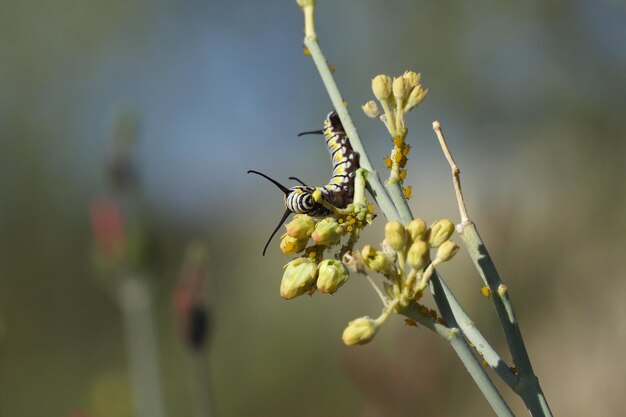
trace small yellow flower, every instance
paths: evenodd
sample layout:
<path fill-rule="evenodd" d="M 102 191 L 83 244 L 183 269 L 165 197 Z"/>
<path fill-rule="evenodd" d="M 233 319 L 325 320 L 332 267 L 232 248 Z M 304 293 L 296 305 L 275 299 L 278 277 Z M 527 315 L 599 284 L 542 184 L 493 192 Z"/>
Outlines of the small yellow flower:
<path fill-rule="evenodd" d="M 315 244 L 323 246 L 331 246 L 335 245 L 340 242 L 341 236 L 340 231 L 340 227 L 337 221 L 334 218 L 328 217 L 318 222 L 311 236 Z"/>
<path fill-rule="evenodd" d="M 394 97 L 397 103 L 403 103 L 405 99 L 408 95 L 410 91 L 409 85 L 403 77 L 396 77 L 393 81 L 392 88 Z"/>
<path fill-rule="evenodd" d="M 343 342 L 347 345 L 359 345 L 366 344 L 374 338 L 378 327 L 375 321 L 366 316 L 354 320 L 350 322 L 344 331 L 342 337 Z"/>
<path fill-rule="evenodd" d="M 285 265 L 285 271 L 282 278 L 280 288 L 280 295 L 286 299 L 292 299 L 305 293 L 311 289 L 315 284 L 317 276 L 317 266 L 314 260 L 307 258 L 298 258 Z"/>
<path fill-rule="evenodd" d="M 300 252 L 305 249 L 308 239 L 308 237 L 304 239 L 298 239 L 286 234 L 282 236 L 280 244 L 280 248 L 283 253 L 288 254 L 294 254 Z"/>
<path fill-rule="evenodd" d="M 413 72 L 414 71 L 405 71 L 405 72 L 402 77 L 405 79 L 410 89 L 412 89 L 418 85 L 419 85 L 421 78 L 421 74 Z"/>
<path fill-rule="evenodd" d="M 317 287 L 320 292 L 332 294 L 338 290 L 349 278 L 349 273 L 343 263 L 337 260 L 330 259 L 326 259 L 319 264 L 318 271 Z"/>
<path fill-rule="evenodd" d="M 379 116 L 380 116 L 380 111 L 378 107 L 374 101 L 370 100 L 365 104 L 361 107 L 366 115 L 371 118 L 375 118 Z"/>
<path fill-rule="evenodd" d="M 399 252 L 403 252 L 407 241 L 407 233 L 403 225 L 398 221 L 390 221 L 385 226 L 385 238 L 388 244 L 395 250 Z"/>
<path fill-rule="evenodd" d="M 427 226 L 424 220 L 418 218 L 411 221 L 406 227 L 408 231 L 412 241 L 423 240 L 426 235 L 427 230 Z"/>
<path fill-rule="evenodd" d="M 437 261 L 437 263 L 449 261 L 458 252 L 459 248 L 454 242 L 448 240 L 443 243 L 439 246 L 435 260 Z"/>
<path fill-rule="evenodd" d="M 428 261 L 429 257 L 429 248 L 426 242 L 419 240 L 415 240 L 411 245 L 408 251 L 407 256 L 407 261 L 412 268 L 416 270 L 420 270 L 425 266 Z"/>
<path fill-rule="evenodd" d="M 298 239 L 307 239 L 312 233 L 314 229 L 315 225 L 315 220 L 311 217 L 307 215 L 303 214 L 296 214 L 293 218 L 286 226 L 287 234 L 292 237 Z"/>
<path fill-rule="evenodd" d="M 428 242 L 431 248 L 435 248 L 439 247 L 442 243 L 446 241 L 450 238 L 454 231 L 454 224 L 448 219 L 442 219 L 434 223 L 433 223 L 428 231 Z"/>
<path fill-rule="evenodd" d="M 372 89 L 375 96 L 379 101 L 387 100 L 391 95 L 391 79 L 386 75 L 382 74 L 375 77 L 372 81 Z"/>

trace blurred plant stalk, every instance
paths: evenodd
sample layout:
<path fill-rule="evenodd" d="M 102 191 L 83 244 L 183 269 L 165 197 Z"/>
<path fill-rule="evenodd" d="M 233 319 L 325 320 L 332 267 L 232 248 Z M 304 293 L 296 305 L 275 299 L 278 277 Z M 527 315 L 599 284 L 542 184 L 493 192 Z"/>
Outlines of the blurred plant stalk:
<path fill-rule="evenodd" d="M 106 289 L 110 291 L 120 310 L 125 339 L 135 412 L 138 417 L 166 417 L 164 405 L 152 300 L 149 278 L 145 273 L 148 264 L 146 232 L 140 223 L 139 211 L 136 207 L 137 203 L 137 181 L 133 158 L 134 145 L 137 137 L 137 117 L 131 113 L 125 113 L 119 119 L 113 133 L 111 150 L 106 167 L 106 179 L 107 197 L 96 199 L 91 208 L 91 218 L 94 241 L 94 262 L 101 275 L 101 282 Z"/>
<path fill-rule="evenodd" d="M 190 380 L 190 398 L 193 405 L 193 412 L 195 417 L 208 417 L 212 415 L 209 365 L 206 354 L 209 347 L 211 318 L 207 298 L 207 292 L 209 283 L 208 248 L 201 242 L 191 242 L 186 249 L 181 269 L 178 286 L 173 293 L 172 300 L 173 308 L 178 324 L 180 337 L 188 357 Z"/>
<path fill-rule="evenodd" d="M 133 276 L 127 276 L 117 284 L 117 297 L 122 316 L 125 338 L 126 348 L 128 356 L 135 407 L 138 417 L 165 417 L 164 408 L 162 403 L 163 399 L 156 339 L 152 307 L 152 298 L 145 279 Z"/>

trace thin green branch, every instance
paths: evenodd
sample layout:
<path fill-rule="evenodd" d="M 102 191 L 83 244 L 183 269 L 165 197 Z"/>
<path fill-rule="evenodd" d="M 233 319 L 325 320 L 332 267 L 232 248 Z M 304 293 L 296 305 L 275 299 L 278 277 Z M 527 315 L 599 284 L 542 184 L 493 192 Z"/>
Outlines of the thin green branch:
<path fill-rule="evenodd" d="M 399 214 L 400 221 L 405 225 L 409 223 L 413 219 L 413 215 L 403 192 L 401 184 L 397 181 L 387 181 L 385 186 Z"/>
<path fill-rule="evenodd" d="M 487 363 L 500 377 L 509 387 L 513 388 L 518 381 L 517 377 L 506 363 L 484 337 L 474 323 L 463 309 L 456 298 L 447 286 L 444 281 L 439 275 L 440 285 L 450 305 L 451 310 L 463 333 L 472 345 L 473 345 L 480 355 Z"/>
<path fill-rule="evenodd" d="M 486 248 L 473 222 L 470 221 L 463 226 L 459 232 L 473 262 L 486 286 L 491 290 L 493 302 L 507 341 L 508 346 L 519 376 L 518 382 L 513 388 L 522 398 L 533 416 L 552 416 L 551 412 L 534 371 L 522 336 L 519 324 L 515 316 L 512 304 L 508 294 L 508 288 L 504 285 Z"/>
<path fill-rule="evenodd" d="M 435 120 L 433 127 L 442 148 L 444 154 L 451 168 L 454 187 L 462 221 L 457 227 L 457 231 L 462 238 L 468 252 L 485 285 L 490 289 L 497 314 L 504 332 L 508 346 L 519 376 L 517 383 L 513 387 L 514 391 L 520 395 L 533 416 L 553 416 L 533 369 L 509 295 L 507 286 L 503 284 L 491 257 L 478 233 L 475 225 L 469 218 L 461 190 L 460 177 L 460 171 L 453 160 L 452 155 L 448 147 L 439 122 Z"/>
<path fill-rule="evenodd" d="M 326 88 L 332 103 L 337 112 L 352 146 L 355 151 L 359 153 L 360 157 L 360 165 L 369 172 L 367 179 L 370 186 L 374 198 L 386 217 L 389 221 L 398 219 L 399 215 L 394 205 L 386 191 L 378 174 L 374 169 L 363 146 L 355 126 L 348 111 L 324 56 L 317 42 L 314 30 L 306 29 L 307 33 L 312 33 L 312 36 L 305 37 L 304 42 L 310 53 Z"/>
<path fill-rule="evenodd" d="M 412 302 L 404 309 L 400 313 L 434 331 L 448 341 L 491 406 L 498 416 L 509 416 L 513 417 L 514 415 L 474 354 L 472 350 L 463 337 L 463 333 L 458 328 L 445 326 L 420 313 L 415 302 Z"/>

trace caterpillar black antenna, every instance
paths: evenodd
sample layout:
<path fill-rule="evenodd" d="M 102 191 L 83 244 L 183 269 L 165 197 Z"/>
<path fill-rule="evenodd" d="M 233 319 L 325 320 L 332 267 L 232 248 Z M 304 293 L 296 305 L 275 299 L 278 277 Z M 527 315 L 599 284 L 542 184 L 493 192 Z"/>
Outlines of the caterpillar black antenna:
<path fill-rule="evenodd" d="M 260 172 L 252 170 L 248 170 L 247 173 L 254 173 L 263 177 L 267 179 L 273 183 L 286 195 L 290 193 L 290 190 L 275 180 L 268 176 Z"/>
<path fill-rule="evenodd" d="M 279 229 L 284 223 L 287 218 L 291 213 L 291 211 L 287 209 L 276 227 L 270 236 L 263 250 L 262 255 L 265 256 L 266 251 L 271 241 Z"/>
<path fill-rule="evenodd" d="M 299 137 L 304 135 L 315 134 L 323 134 L 323 130 L 313 130 L 315 131 L 310 131 L 302 132 L 297 135 Z"/>
<path fill-rule="evenodd" d="M 303 186 L 308 187 L 307 184 L 306 184 L 298 178 L 296 177 L 289 177 L 288 179 L 297 181 L 298 182 Z"/>

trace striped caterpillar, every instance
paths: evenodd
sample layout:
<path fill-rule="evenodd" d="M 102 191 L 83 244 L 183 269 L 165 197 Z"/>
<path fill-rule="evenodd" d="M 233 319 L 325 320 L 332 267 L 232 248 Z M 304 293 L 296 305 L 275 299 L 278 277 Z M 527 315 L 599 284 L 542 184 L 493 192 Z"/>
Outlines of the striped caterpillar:
<path fill-rule="evenodd" d="M 276 185 L 284 194 L 284 204 L 286 209 L 279 223 L 270 236 L 263 250 L 264 256 L 270 242 L 276 233 L 291 213 L 305 214 L 318 218 L 324 217 L 331 214 L 331 210 L 320 203 L 315 201 L 312 194 L 316 189 L 320 189 L 322 200 L 336 208 L 344 208 L 353 201 L 355 176 L 359 165 L 359 154 L 353 150 L 348 137 L 336 112 L 332 110 L 327 116 L 322 130 L 303 132 L 297 136 L 309 134 L 322 134 L 325 138 L 326 145 L 330 154 L 333 167 L 332 177 L 326 185 L 315 188 L 307 185 L 294 176 L 288 178 L 298 182 L 302 185 L 288 188 L 261 172 L 251 170 L 247 172 L 262 176 Z"/>

